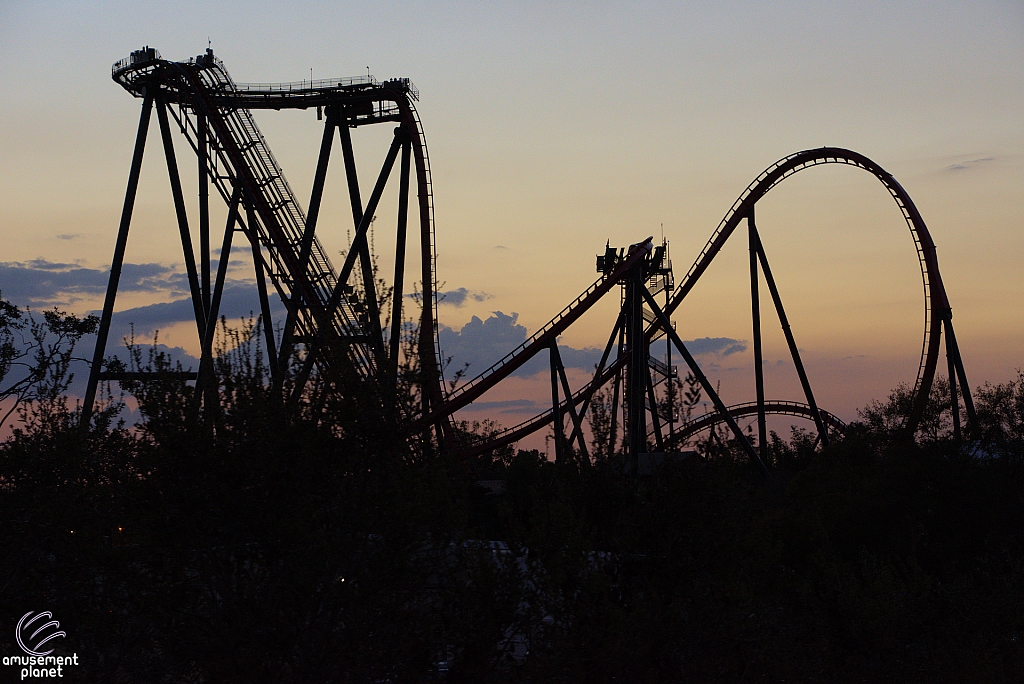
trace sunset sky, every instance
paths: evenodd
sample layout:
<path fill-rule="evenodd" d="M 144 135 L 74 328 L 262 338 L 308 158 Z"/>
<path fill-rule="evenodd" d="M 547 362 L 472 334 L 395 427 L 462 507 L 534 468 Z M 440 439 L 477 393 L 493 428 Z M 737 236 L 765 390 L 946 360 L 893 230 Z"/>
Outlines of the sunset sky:
<path fill-rule="evenodd" d="M 457 362 L 470 361 L 470 375 L 498 356 L 547 321 L 595 280 L 594 257 L 608 241 L 621 247 L 650 235 L 668 238 L 677 277 L 682 276 L 742 189 L 772 162 L 797 150 L 828 145 L 861 151 L 895 176 L 914 199 L 934 238 L 970 382 L 1007 381 L 1024 363 L 1024 6 L 1020 2 L 506 3 L 23 2 L 0 3 L 0 235 L 0 290 L 6 299 L 38 308 L 54 305 L 83 314 L 101 307 L 141 104 L 110 80 L 110 64 L 147 44 L 174 61 L 202 53 L 209 41 L 236 81 L 292 81 L 339 76 L 409 77 L 418 88 L 433 174 L 439 277 L 451 297 L 439 314 Z M 921 276 L 911 238 L 897 206 L 875 178 L 850 166 L 811 169 L 787 180 L 758 204 L 758 226 L 821 405 L 849 420 L 863 404 L 916 377 L 924 321 Z M 136 327 L 193 353 L 198 349 L 189 307 L 172 306 L 186 291 L 173 209 L 154 121 L 132 231 L 118 309 L 135 309 Z M 699 357 L 730 403 L 752 399 L 746 235 L 737 235 L 675 317 L 682 339 L 722 338 L 733 343 L 705 344 Z M 258 112 L 256 118 L 303 205 L 308 201 L 322 124 L 306 112 Z M 345 247 L 349 219 L 340 157 L 333 166 L 318 232 L 333 254 Z M 798 386 L 775 318 L 764 317 L 769 397 L 797 398 Z M 495 394 L 484 413 L 512 423 L 544 402 L 535 382 L 521 377 Z M 615 304 L 609 301 L 572 328 L 560 341 L 568 350 L 603 346 L 613 321 Z M 355 131 L 364 187 L 376 175 L 390 132 Z M 258 307 L 240 257 L 226 306 L 236 316 Z M 178 145 L 187 190 L 194 187 L 194 158 Z M 386 265 L 393 235 L 375 236 Z M 580 351 L 576 382 L 593 356 Z"/>

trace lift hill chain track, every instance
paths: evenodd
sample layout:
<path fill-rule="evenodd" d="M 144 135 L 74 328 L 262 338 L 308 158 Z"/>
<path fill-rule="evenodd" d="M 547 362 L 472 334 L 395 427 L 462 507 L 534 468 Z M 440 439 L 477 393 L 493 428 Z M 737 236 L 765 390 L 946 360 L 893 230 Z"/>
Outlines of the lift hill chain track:
<path fill-rule="evenodd" d="M 423 410 L 441 401 L 441 382 L 436 343 L 436 275 L 432 191 L 429 162 L 420 120 L 413 104 L 419 93 L 407 78 L 378 82 L 373 77 L 278 84 L 236 84 L 212 51 L 181 63 L 163 60 L 155 49 L 146 48 L 113 65 L 112 78 L 144 104 L 86 402 L 86 414 L 92 409 L 129 228 L 151 111 L 155 104 L 159 117 L 198 330 L 208 358 L 212 334 L 224 274 L 211 284 L 207 186 L 210 181 L 230 209 L 224 244 L 229 248 L 235 225 L 252 241 L 268 345 L 273 350 L 274 340 L 263 278 L 267 276 L 289 311 L 281 353 L 270 358 L 276 378 L 292 343 L 304 343 L 308 359 L 295 391 L 300 393 L 315 361 L 321 375 L 396 383 L 403 295 L 410 156 L 415 164 L 421 247 L 420 291 L 423 297 L 419 352 L 424 361 Z M 308 215 L 303 210 L 251 114 L 251 109 L 315 108 L 327 114 L 327 121 Z M 365 234 L 399 153 L 402 158 L 397 234 L 399 243 L 392 297 L 390 349 L 386 349 Z M 316 236 L 316 225 L 335 128 L 341 139 L 356 235 L 340 273 L 333 265 Z M 350 127 L 396 122 L 395 138 L 368 204 L 362 205 L 349 132 Z M 199 159 L 202 283 L 197 269 L 167 118 L 169 112 Z M 355 288 L 347 282 L 358 265 L 363 287 Z M 330 369 L 342 359 L 344 368 Z"/>

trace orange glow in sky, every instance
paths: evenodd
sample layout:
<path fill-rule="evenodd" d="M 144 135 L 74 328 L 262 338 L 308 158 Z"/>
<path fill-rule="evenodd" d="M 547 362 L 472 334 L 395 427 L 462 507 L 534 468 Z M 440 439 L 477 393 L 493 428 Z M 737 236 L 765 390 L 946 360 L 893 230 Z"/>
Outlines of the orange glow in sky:
<path fill-rule="evenodd" d="M 100 308 L 103 288 L 81 284 L 109 268 L 140 105 L 110 80 L 110 64 L 145 44 L 158 47 L 166 59 L 187 59 L 211 45 L 237 81 L 289 81 L 366 74 L 411 78 L 419 89 L 433 177 L 440 290 L 467 290 L 461 305 L 441 305 L 440 323 L 455 330 L 503 311 L 532 333 L 595 280 L 594 257 L 608 241 L 622 247 L 649 235 L 668 238 L 679 279 L 743 188 L 773 161 L 798 150 L 829 145 L 857 150 L 893 174 L 914 199 L 934 238 L 970 382 L 1007 381 L 1024 362 L 1024 13 L 1020 2 L 689 3 L 297 3 L 82 3 L 6 3 L 0 9 L 0 207 L 4 252 L 0 292 L 17 303 L 54 304 L 81 313 Z M 921 277 L 911 237 L 896 205 L 876 179 L 858 169 L 813 168 L 785 181 L 758 204 L 758 226 L 821 405 L 849 420 L 864 403 L 915 377 L 924 322 Z M 146 285 L 118 295 L 118 310 L 180 298 L 180 249 L 163 160 L 153 144 L 147 152 L 126 261 L 154 265 Z M 751 339 L 745 235 L 737 235 L 675 317 L 682 338 Z M 308 200 L 321 132 L 314 112 L 260 112 L 256 117 L 298 197 Z M 350 219 L 340 162 L 332 168 L 317 232 L 332 254 L 345 248 Z M 751 399 L 750 350 L 706 360 L 729 403 Z M 617 305 L 609 300 L 564 334 L 561 343 L 577 349 L 604 345 Z M 362 183 L 371 186 L 391 129 L 354 133 Z M 793 395 L 800 387 L 785 362 L 767 371 L 770 394 Z M 193 325 L 161 326 L 161 342 L 197 353 Z M 542 399 L 544 387 L 520 378 L 489 400 Z M 785 343 L 773 318 L 765 316 L 765 359 L 785 360 Z M 391 264 L 394 236 L 382 231 L 374 237 L 383 264 Z M 24 284 L 16 279 L 32 269 L 65 274 Z M 188 196 L 188 173 L 195 161 L 178 148 Z M 394 203 L 384 199 L 379 225 L 390 225 Z"/>

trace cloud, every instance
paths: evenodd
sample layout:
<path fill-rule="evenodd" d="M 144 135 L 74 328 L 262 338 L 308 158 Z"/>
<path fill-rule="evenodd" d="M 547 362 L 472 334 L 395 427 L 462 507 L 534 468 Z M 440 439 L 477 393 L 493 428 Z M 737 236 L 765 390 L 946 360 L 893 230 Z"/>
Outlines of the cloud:
<path fill-rule="evenodd" d="M 684 341 L 684 345 L 690 353 L 695 356 L 704 355 L 715 355 L 723 357 L 746 351 L 747 347 L 746 341 L 723 337 L 713 338 L 707 337 Z"/>
<path fill-rule="evenodd" d="M 505 414 L 517 414 L 536 415 L 550 408 L 550 405 L 527 399 L 520 399 L 516 400 L 494 401 L 489 402 L 477 401 L 472 404 L 473 411 L 487 411 L 492 413 Z"/>
<path fill-rule="evenodd" d="M 450 369 L 460 369 L 469 363 L 470 375 L 475 375 L 487 368 L 525 340 L 527 336 L 526 328 L 517 323 L 518 313 L 513 312 L 510 316 L 498 310 L 485 320 L 475 316 L 459 330 L 442 325 L 439 329 L 439 345 L 443 354 L 451 357 Z"/>
<path fill-rule="evenodd" d="M 106 290 L 109 274 L 107 270 L 85 268 L 78 264 L 54 262 L 41 259 L 24 262 L 0 262 L 0 287 L 5 298 L 18 305 L 41 306 L 72 303 L 83 297 L 103 294 Z M 187 290 L 186 276 L 175 272 L 173 268 L 156 264 L 137 264 L 125 263 L 122 268 L 118 292 L 150 292 Z"/>
<path fill-rule="evenodd" d="M 133 324 L 136 335 L 150 336 L 155 331 L 180 322 L 195 322 L 195 317 L 191 297 L 185 297 L 169 302 L 162 302 L 115 312 L 112 321 L 110 339 L 112 344 L 120 344 L 121 340 L 129 334 Z M 255 283 L 240 281 L 226 281 L 220 305 L 219 313 L 230 321 L 259 313 L 260 309 Z M 269 297 L 272 317 L 276 320 L 284 319 L 286 311 L 278 296 Z"/>
<path fill-rule="evenodd" d="M 580 349 L 559 345 L 559 352 L 563 365 L 568 368 L 577 368 L 589 370 L 593 370 L 596 365 L 600 360 L 603 350 L 597 348 L 591 347 Z"/>
<path fill-rule="evenodd" d="M 446 305 L 458 308 L 464 306 L 467 301 L 483 302 L 493 298 L 493 295 L 485 292 L 473 292 L 464 287 L 452 290 L 444 291 L 438 291 L 436 294 L 439 305 Z M 405 294 L 405 297 L 413 300 L 418 303 L 422 301 L 422 293 L 418 292 Z"/>
<path fill-rule="evenodd" d="M 984 157 L 971 160 L 967 160 L 949 165 L 943 169 L 943 171 L 952 172 L 960 172 L 975 169 L 988 164 L 996 160 L 996 157 Z"/>
<path fill-rule="evenodd" d="M 109 275 L 107 270 L 85 268 L 77 264 L 36 259 L 24 262 L 0 262 L 0 295 L 15 304 L 41 308 L 55 305 L 65 307 L 87 296 L 95 297 L 105 294 Z M 151 263 L 138 264 L 126 263 L 122 268 L 118 293 L 154 293 L 165 301 L 116 312 L 112 321 L 111 342 L 118 343 L 129 330 L 129 325 L 134 323 L 137 334 L 150 334 L 154 331 L 182 321 L 195 321 L 186 275 L 169 266 Z M 254 281 L 248 278 L 226 280 L 219 313 L 231 320 L 246 317 L 260 309 Z M 271 308 L 275 319 L 284 317 L 285 309 L 277 296 L 270 296 Z"/>
<path fill-rule="evenodd" d="M 527 339 L 527 329 L 518 323 L 518 313 L 507 314 L 496 310 L 485 321 L 475 316 L 459 330 L 441 325 L 439 332 L 439 344 L 443 354 L 451 358 L 448 377 L 468 364 L 468 377 L 474 377 L 491 366 Z M 559 350 L 564 365 L 568 368 L 592 369 L 600 359 L 601 350 L 596 348 L 577 349 L 560 345 Z M 548 367 L 548 355 L 542 352 L 538 354 L 516 372 L 516 376 L 528 376 L 544 370 Z"/>
<path fill-rule="evenodd" d="M 459 330 L 442 325 L 439 331 L 439 342 L 443 355 L 452 358 L 446 375 L 450 377 L 467 364 L 466 379 L 474 377 L 488 368 L 526 340 L 528 336 L 526 327 L 518 323 L 518 313 L 507 314 L 496 310 L 485 321 L 475 316 Z M 703 357 L 723 358 L 747 350 L 746 341 L 723 337 L 716 338 L 707 337 L 683 342 L 694 356 Z M 579 349 L 559 344 L 559 351 L 564 367 L 591 371 L 600 360 L 603 350 L 592 346 Z M 548 369 L 549 355 L 542 351 L 513 374 L 521 377 L 529 376 Z M 718 367 L 712 360 L 708 359 L 712 367 Z"/>
<path fill-rule="evenodd" d="M 493 298 L 493 295 L 483 292 L 472 292 L 465 288 L 458 288 L 458 289 L 441 292 L 438 292 L 438 296 L 439 304 L 457 307 L 461 307 L 469 300 L 480 302 Z"/>

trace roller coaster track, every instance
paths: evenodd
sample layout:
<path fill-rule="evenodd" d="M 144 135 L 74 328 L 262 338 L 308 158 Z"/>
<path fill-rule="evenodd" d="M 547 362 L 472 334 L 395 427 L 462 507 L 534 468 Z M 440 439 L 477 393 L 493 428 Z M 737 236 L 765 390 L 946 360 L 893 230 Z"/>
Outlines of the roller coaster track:
<path fill-rule="evenodd" d="M 446 393 L 438 344 L 435 232 L 431 171 L 422 124 L 414 104 L 419 94 L 407 78 L 380 82 L 371 77 L 270 84 L 235 83 L 212 51 L 181 63 L 164 60 L 148 47 L 113 65 L 112 78 L 144 104 L 83 415 L 83 426 L 89 420 L 102 364 L 151 110 L 158 113 L 203 355 L 196 383 L 195 402 L 211 346 L 227 261 L 222 257 L 215 288 L 210 284 L 209 217 L 203 194 L 209 181 L 229 208 L 223 255 L 229 253 L 236 224 L 251 241 L 269 351 L 274 341 L 263 276 L 269 279 L 288 310 L 280 359 L 291 344 L 304 344 L 305 361 L 292 396 L 299 396 L 314 365 L 327 381 L 322 391 L 337 391 L 339 378 L 371 381 L 379 389 L 385 413 L 401 404 L 399 420 L 410 437 L 434 430 L 439 442 L 454 434 L 453 417 L 547 348 L 551 353 L 552 408 L 473 444 L 457 441 L 455 448 L 467 457 L 509 444 L 569 415 L 574 426 L 566 443 L 576 440 L 585 453 L 582 420 L 596 391 L 614 379 L 616 402 L 624 374 L 630 387 L 621 394 L 624 430 L 628 404 L 631 436 L 643 435 L 630 449 L 643 450 L 653 434 L 659 449 L 672 447 L 719 422 L 727 422 L 754 462 L 761 463 L 734 420 L 757 413 L 764 443 L 766 413 L 814 419 L 823 442 L 846 425 L 816 405 L 753 219 L 755 204 L 780 182 L 799 171 L 823 164 L 847 164 L 871 173 L 888 189 L 909 227 L 919 261 L 925 297 L 925 330 L 912 410 L 904 427 L 913 434 L 923 414 L 938 362 L 940 339 L 945 332 L 950 378 L 959 378 L 969 419 L 973 419 L 973 405 L 952 327 L 952 314 L 939 271 L 935 245 L 916 206 L 901 185 L 875 162 L 851 150 L 829 147 L 798 152 L 770 165 L 740 194 L 676 288 L 672 288 L 666 244 L 655 250 L 649 237 L 618 253 L 612 249 L 598 259 L 603 275 L 538 331 L 477 376 Z M 752 317 L 755 322 L 755 363 L 759 401 L 726 407 L 672 328 L 670 316 L 681 305 L 742 221 L 747 221 L 751 248 Z M 308 214 L 292 190 L 251 113 L 256 109 L 315 109 L 327 116 Z M 410 165 L 415 165 L 420 236 L 420 281 L 422 300 L 418 339 L 420 407 L 410 411 L 407 404 L 387 398 L 387 389 L 397 393 Z M 584 387 L 572 392 L 558 353 L 557 338 L 595 304 L 621 285 L 621 310 L 595 375 Z M 765 400 L 759 368 L 760 316 L 756 299 L 759 260 L 803 384 L 807 403 Z M 385 339 L 366 234 L 399 153 L 401 170 L 391 336 Z M 649 354 L 650 342 L 665 336 L 677 347 L 717 411 L 683 423 L 666 438 L 662 434 L 656 388 L 675 372 Z M 334 132 L 341 138 L 356 234 L 341 269 L 335 268 L 315 232 Z M 172 118 L 199 160 L 203 282 L 199 279 L 167 117 Z M 348 129 L 387 121 L 399 124 L 370 198 L 363 204 Z M 351 286 L 348 279 L 361 268 L 362 288 Z M 951 394 L 956 421 L 959 415 L 955 385 Z M 663 311 L 652 291 L 666 295 Z"/>
<path fill-rule="evenodd" d="M 922 416 L 937 366 L 942 323 L 951 318 L 952 314 L 940 275 L 934 242 L 916 206 L 908 194 L 893 176 L 865 156 L 843 148 L 825 147 L 798 152 L 788 156 L 771 165 L 749 184 L 732 206 L 679 284 L 666 311 L 670 316 L 693 288 L 740 223 L 749 215 L 756 202 L 783 180 L 802 170 L 824 164 L 846 164 L 865 170 L 882 182 L 897 204 L 911 232 L 920 266 L 924 291 L 925 324 L 921 358 L 914 389 L 915 403 L 907 427 L 912 433 Z"/>
<path fill-rule="evenodd" d="M 699 433 L 723 422 L 721 414 L 712 412 L 701 415 L 679 425 L 670 439 L 666 440 L 666 449 L 682 443 Z M 799 417 L 814 420 L 814 415 L 810 405 L 801 402 L 785 401 L 767 401 L 764 408 L 770 415 L 782 415 Z M 729 413 L 735 420 L 758 415 L 759 408 L 755 401 L 729 406 Z M 841 434 L 846 432 L 846 424 L 836 416 L 819 408 L 818 413 L 827 427 Z"/>
<path fill-rule="evenodd" d="M 930 391 L 938 361 L 940 340 L 945 322 L 948 335 L 952 338 L 952 313 L 940 275 L 934 242 L 915 204 L 895 178 L 867 157 L 847 149 L 826 147 L 802 151 L 788 156 L 771 165 L 749 184 L 727 213 L 671 296 L 666 312 L 670 316 L 691 291 L 740 223 L 750 215 L 756 202 L 783 180 L 802 170 L 824 164 L 846 164 L 865 170 L 880 180 L 897 204 L 911 232 L 920 266 L 925 298 L 925 325 L 922 353 L 914 389 L 914 405 L 904 428 L 912 434 L 920 421 Z M 488 435 L 488 439 L 468 447 L 468 455 L 480 454 L 516 441 L 551 423 L 556 413 L 555 407 L 518 424 Z M 812 419 L 817 415 L 823 425 L 842 433 L 846 425 L 832 414 L 820 409 L 815 413 L 810 405 L 798 402 L 769 401 L 765 403 L 766 413 L 799 416 Z M 583 404 L 621 369 L 625 359 L 619 358 L 560 405 L 560 410 Z M 724 419 L 714 412 L 678 427 L 672 442 L 677 443 Z M 758 411 L 756 402 L 729 407 L 736 418 Z M 662 332 L 661 325 L 649 320 L 645 336 L 648 343 Z M 968 387 L 958 352 L 954 351 L 957 358 L 951 361 L 951 376 L 955 365 L 964 389 Z M 963 395 L 969 415 L 973 415 L 973 404 L 968 390 Z M 510 362 L 517 349 L 495 366 Z M 466 403 L 455 403 L 453 411 L 463 407 Z"/>

